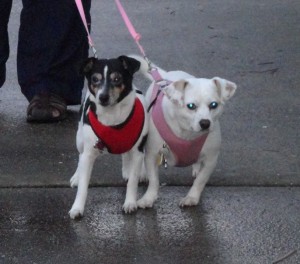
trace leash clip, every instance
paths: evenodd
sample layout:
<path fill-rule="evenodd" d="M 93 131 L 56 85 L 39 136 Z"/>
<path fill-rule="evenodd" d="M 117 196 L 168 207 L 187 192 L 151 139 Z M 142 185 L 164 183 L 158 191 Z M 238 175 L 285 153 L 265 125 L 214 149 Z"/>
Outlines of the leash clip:
<path fill-rule="evenodd" d="M 95 47 L 93 46 L 91 46 L 91 48 L 95 58 L 98 59 L 97 51 Z"/>
<path fill-rule="evenodd" d="M 148 72 L 151 72 L 152 68 L 151 64 L 152 64 L 148 57 L 146 56 L 144 56 L 144 58 L 148 65 Z"/>

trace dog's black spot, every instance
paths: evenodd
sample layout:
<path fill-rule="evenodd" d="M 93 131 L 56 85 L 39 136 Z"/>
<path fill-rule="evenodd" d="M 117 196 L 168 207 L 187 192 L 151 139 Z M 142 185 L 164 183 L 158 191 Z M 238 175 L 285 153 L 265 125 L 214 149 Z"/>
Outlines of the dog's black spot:
<path fill-rule="evenodd" d="M 83 108 L 83 123 L 86 124 L 90 125 L 89 119 L 88 116 L 88 110 L 90 106 L 90 111 L 94 111 L 92 112 L 96 113 L 96 106 L 94 102 L 92 102 L 88 97 L 84 104 L 82 108 Z"/>
<path fill-rule="evenodd" d="M 138 145 L 138 149 L 140 152 L 144 152 L 145 145 L 147 141 L 148 135 L 147 133 L 142 139 L 142 140 L 139 146 Z"/>

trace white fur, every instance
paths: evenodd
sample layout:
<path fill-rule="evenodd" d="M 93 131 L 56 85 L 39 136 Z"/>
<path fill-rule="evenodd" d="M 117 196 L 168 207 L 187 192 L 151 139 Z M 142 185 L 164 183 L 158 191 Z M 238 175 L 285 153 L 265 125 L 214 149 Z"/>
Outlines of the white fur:
<path fill-rule="evenodd" d="M 227 80 L 216 77 L 211 79 L 197 78 L 183 71 L 175 71 L 167 72 L 155 66 L 163 78 L 174 82 L 163 90 L 165 95 L 162 104 L 163 112 L 167 123 L 172 130 L 178 137 L 189 140 L 197 137 L 204 133 L 199 124 L 200 120 L 206 119 L 211 122 L 207 139 L 199 156 L 197 162 L 192 165 L 192 173 L 195 178 L 193 185 L 186 196 L 179 203 L 180 207 L 197 205 L 201 194 L 206 184 L 216 165 L 220 149 L 221 139 L 220 125 L 218 120 L 222 112 L 224 104 L 234 93 L 236 89 L 236 84 Z M 159 183 L 157 159 L 158 154 L 163 144 L 163 140 L 154 126 L 151 115 L 149 125 L 149 134 L 146 146 L 145 163 L 146 172 L 149 179 L 148 189 L 144 195 L 138 202 L 138 207 L 143 208 L 152 207 L 154 202 L 158 198 Z M 148 66 L 143 58 L 134 55 L 133 57 L 141 62 L 140 72 L 153 81 L 151 76 L 148 72 Z M 147 91 L 146 98 L 147 105 L 150 104 L 153 86 L 153 82 Z M 209 109 L 209 104 L 214 101 L 218 102 L 218 107 L 214 110 Z M 198 107 L 194 110 L 190 110 L 185 106 L 190 103 L 194 103 Z M 171 152 L 168 161 L 168 165 L 174 165 L 174 156 Z"/>
<path fill-rule="evenodd" d="M 79 152 L 79 160 L 77 169 L 70 181 L 71 187 L 78 187 L 76 198 L 70 211 L 69 212 L 71 218 L 74 219 L 83 216 L 88 191 L 88 187 L 94 162 L 101 152 L 93 147 L 97 140 L 98 139 L 89 125 L 83 123 L 82 117 L 78 126 L 76 140 L 77 148 Z M 127 213 L 131 213 L 137 209 L 137 190 L 139 178 L 143 162 L 144 154 L 137 149 L 140 144 L 142 139 L 148 133 L 148 120 L 146 111 L 144 106 L 144 110 L 146 115 L 143 130 L 137 142 L 130 151 L 122 154 L 122 170 L 123 178 L 128 180 L 125 202 L 124 201 L 123 210 Z M 116 125 L 122 123 L 128 116 L 134 104 L 135 97 L 138 96 L 143 105 L 145 106 L 144 97 L 135 93 L 135 86 L 133 91 L 120 102 L 111 106 L 104 107 L 99 104 L 97 104 L 97 115 L 101 117 L 101 122 L 106 125 Z M 96 103 L 98 100 L 87 90 L 86 100 L 88 97 Z"/>

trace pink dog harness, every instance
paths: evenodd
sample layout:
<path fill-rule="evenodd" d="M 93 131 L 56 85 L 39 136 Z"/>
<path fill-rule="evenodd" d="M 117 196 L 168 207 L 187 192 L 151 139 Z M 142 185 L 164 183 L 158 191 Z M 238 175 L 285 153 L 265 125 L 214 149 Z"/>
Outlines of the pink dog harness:
<path fill-rule="evenodd" d="M 95 146 L 101 150 L 105 147 L 110 153 L 115 154 L 121 154 L 126 152 L 130 150 L 135 144 L 139 138 L 142 132 L 144 124 L 145 118 L 144 108 L 140 100 L 136 97 L 135 103 L 131 112 L 126 120 L 122 123 L 118 125 L 114 126 L 106 126 L 101 123 L 98 119 L 96 115 L 93 111 L 89 110 L 88 114 L 88 118 L 91 126 L 94 132 L 99 139 Z"/>
<path fill-rule="evenodd" d="M 165 119 L 162 108 L 162 102 L 164 95 L 161 91 L 157 97 L 155 104 L 153 105 L 152 114 L 152 118 L 155 125 L 160 135 L 166 143 L 171 151 L 174 155 L 176 160 L 175 167 L 185 167 L 191 165 L 197 161 L 200 153 L 208 135 L 208 133 L 200 136 L 193 140 L 185 140 L 176 136 L 170 128 Z M 159 90 L 159 86 L 155 83 L 153 90 L 152 97 L 156 95 Z"/>

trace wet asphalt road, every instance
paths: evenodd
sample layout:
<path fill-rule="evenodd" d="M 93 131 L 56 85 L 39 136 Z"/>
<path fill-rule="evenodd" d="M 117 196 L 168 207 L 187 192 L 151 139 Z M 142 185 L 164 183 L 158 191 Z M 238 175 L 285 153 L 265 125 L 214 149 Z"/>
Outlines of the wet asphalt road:
<path fill-rule="evenodd" d="M 125 193 L 125 188 L 91 188 L 84 218 L 79 221 L 70 220 L 67 214 L 76 191 L 64 188 L 2 189 L 0 193 L 1 216 L 0 220 L 1 234 L 0 263 L 113 263 L 188 263 L 271 263 L 288 253 L 298 249 L 300 233 L 299 226 L 299 214 L 294 212 L 300 209 L 300 188 L 207 187 L 198 207 L 183 210 L 178 207 L 178 199 L 184 196 L 188 189 L 187 187 L 162 187 L 160 198 L 153 209 L 138 212 L 132 215 L 123 215 L 121 208 Z M 299 254 L 294 252 L 284 263 L 299 263 Z"/>

